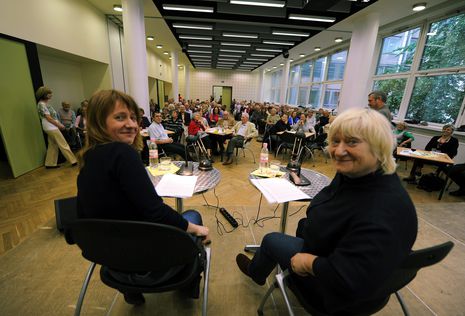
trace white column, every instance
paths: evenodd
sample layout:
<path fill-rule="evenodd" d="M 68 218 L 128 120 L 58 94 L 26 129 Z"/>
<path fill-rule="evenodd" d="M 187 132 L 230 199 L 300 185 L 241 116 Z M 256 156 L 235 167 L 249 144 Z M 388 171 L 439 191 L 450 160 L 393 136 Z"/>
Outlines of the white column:
<path fill-rule="evenodd" d="M 178 78 L 178 54 L 176 51 L 172 51 L 171 56 L 172 57 L 171 62 L 172 82 L 172 88 L 173 98 L 175 102 L 179 101 L 178 97 L 179 93 Z"/>
<path fill-rule="evenodd" d="M 184 65 L 185 73 L 185 94 L 184 98 L 185 100 L 189 100 L 190 98 L 190 67 L 189 63 L 187 63 Z"/>
<path fill-rule="evenodd" d="M 123 14 L 125 54 L 127 64 L 128 82 L 128 92 L 135 100 L 139 106 L 144 109 L 145 113 L 150 113 L 149 106 L 148 75 L 147 64 L 146 41 L 143 8 L 143 0 L 122 0 Z"/>
<path fill-rule="evenodd" d="M 367 106 L 367 96 L 371 89 L 371 78 L 373 74 L 373 60 L 376 59 L 375 50 L 379 25 L 379 15 L 374 13 L 363 17 L 354 23 L 354 27 L 351 39 L 344 77 L 343 85 L 338 108 L 339 113 L 351 108 L 362 108 Z"/>
<path fill-rule="evenodd" d="M 263 102 L 264 96 L 264 79 L 265 69 L 261 69 L 259 75 L 259 88 L 256 102 Z"/>
<path fill-rule="evenodd" d="M 286 59 L 284 67 L 283 72 L 281 79 L 280 96 L 280 104 L 282 104 L 282 105 L 286 103 L 286 97 L 288 86 L 289 77 L 290 67 L 290 60 L 288 59 Z"/>

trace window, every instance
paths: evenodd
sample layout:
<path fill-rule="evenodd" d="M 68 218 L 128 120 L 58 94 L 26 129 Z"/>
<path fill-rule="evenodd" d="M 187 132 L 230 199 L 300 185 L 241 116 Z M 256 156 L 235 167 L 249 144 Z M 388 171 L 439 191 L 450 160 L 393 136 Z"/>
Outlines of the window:
<path fill-rule="evenodd" d="M 311 107 L 315 109 L 320 107 L 320 102 L 321 92 L 322 86 L 319 84 L 314 84 L 316 85 L 312 85 L 311 88 L 309 96 L 308 103 L 310 106 Z"/>
<path fill-rule="evenodd" d="M 289 81 L 289 85 L 297 85 L 299 82 L 299 77 L 300 65 L 296 65 L 296 66 L 291 67 L 289 77 L 290 75 Z"/>
<path fill-rule="evenodd" d="M 387 100 L 386 104 L 389 106 L 391 112 L 397 117 L 402 99 L 404 93 L 407 80 L 406 78 L 400 78 L 398 79 L 393 79 L 379 80 L 375 81 L 374 85 L 373 90 L 377 90 L 384 91 L 387 95 Z"/>
<path fill-rule="evenodd" d="M 342 80 L 343 78 L 344 71 L 347 57 L 347 51 L 344 51 L 331 55 L 328 70 L 327 80 Z"/>
<path fill-rule="evenodd" d="M 309 83 L 311 81 L 312 63 L 311 61 L 306 61 L 308 62 L 303 63 L 301 67 L 301 84 Z"/>
<path fill-rule="evenodd" d="M 280 101 L 280 85 L 282 74 L 282 70 L 278 70 L 280 71 L 276 71 L 271 74 L 271 81 L 270 98 L 269 102 L 279 103 Z"/>
<path fill-rule="evenodd" d="M 297 95 L 297 87 L 291 87 L 290 89 L 289 87 L 288 103 L 291 104 L 295 105 L 297 100 L 296 101 Z"/>
<path fill-rule="evenodd" d="M 341 87 L 341 84 L 327 84 L 325 88 L 324 102 L 323 105 L 324 108 L 335 109 L 336 109 L 338 104 Z"/>
<path fill-rule="evenodd" d="M 324 58 L 317 59 L 315 62 L 313 78 L 313 82 L 320 82 L 323 80 L 325 67 L 326 61 L 326 57 L 322 57 Z"/>
<path fill-rule="evenodd" d="M 454 67 L 461 67 L 465 66 L 465 14 L 461 14 L 447 19 L 436 22 L 431 24 L 428 31 L 426 43 L 421 62 L 420 70 Z"/>
<path fill-rule="evenodd" d="M 308 87 L 300 87 L 298 96 L 297 105 L 304 106 L 307 104 L 307 95 Z"/>
<path fill-rule="evenodd" d="M 413 60 L 414 53 L 415 53 L 420 32 L 420 28 L 416 28 L 411 30 L 390 36 L 383 39 L 383 42 L 377 70 L 377 75 L 383 74 L 396 73 L 410 71 Z"/>
<path fill-rule="evenodd" d="M 465 73 L 458 75 L 443 75 L 423 77 L 417 77 L 407 113 L 407 118 L 421 120 L 440 124 L 451 123 L 455 123 L 457 118 L 464 98 L 465 78 Z"/>

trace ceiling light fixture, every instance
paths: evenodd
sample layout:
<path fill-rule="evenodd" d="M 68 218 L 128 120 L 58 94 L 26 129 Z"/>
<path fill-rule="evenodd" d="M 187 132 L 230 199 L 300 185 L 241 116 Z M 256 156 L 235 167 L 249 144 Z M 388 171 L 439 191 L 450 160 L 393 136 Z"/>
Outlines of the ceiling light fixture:
<path fill-rule="evenodd" d="M 316 47 L 315 46 L 314 51 L 320 51 L 321 49 L 321 47 Z"/>
<path fill-rule="evenodd" d="M 182 5 L 172 4 L 164 4 L 163 7 L 164 10 L 183 11 L 196 12 L 213 13 L 214 11 L 213 7 L 197 6 Z"/>
<path fill-rule="evenodd" d="M 254 58 L 246 58 L 247 61 L 268 61 L 268 59 Z"/>
<path fill-rule="evenodd" d="M 336 37 L 334 41 L 337 43 L 339 43 L 343 41 L 342 37 Z"/>
<path fill-rule="evenodd" d="M 258 62 L 254 61 L 256 62 L 250 61 L 244 61 L 243 64 L 247 64 L 258 65 L 262 64 L 262 62 Z"/>
<path fill-rule="evenodd" d="M 224 32 L 223 31 L 222 36 L 227 37 L 244 38 L 251 38 L 255 39 L 259 37 L 258 36 L 257 34 L 253 34 L 237 33 Z"/>
<path fill-rule="evenodd" d="M 189 53 L 201 53 L 210 54 L 213 52 L 211 51 L 194 50 L 188 50 Z"/>
<path fill-rule="evenodd" d="M 246 51 L 242 50 L 236 50 L 224 49 L 220 49 L 221 52 L 225 52 L 240 53 L 246 53 Z"/>
<path fill-rule="evenodd" d="M 295 59 L 290 59 L 290 62 L 293 62 L 294 60 Z"/>
<path fill-rule="evenodd" d="M 156 45 L 156 48 L 160 49 L 163 48 L 163 45 Z"/>
<path fill-rule="evenodd" d="M 176 28 L 192 29 L 209 30 L 213 30 L 213 26 L 211 25 L 203 25 L 189 24 L 177 23 L 173 23 L 173 27 Z"/>
<path fill-rule="evenodd" d="M 118 12 L 122 12 L 123 10 L 121 5 L 119 5 L 115 4 L 114 6 L 113 4 L 113 10 Z"/>
<path fill-rule="evenodd" d="M 232 61 L 236 62 L 240 60 L 238 59 L 234 59 L 222 58 L 218 58 L 218 60 L 223 61 Z"/>
<path fill-rule="evenodd" d="M 251 45 L 252 44 L 244 43 L 239 43 L 225 42 L 221 42 L 221 45 L 226 46 L 233 46 L 250 47 Z"/>
<path fill-rule="evenodd" d="M 305 37 L 309 37 L 310 35 L 310 33 L 299 32 L 291 31 L 279 30 L 275 30 L 271 32 L 273 33 L 271 34 L 275 35 L 290 36 Z"/>
<path fill-rule="evenodd" d="M 154 39 L 154 37 L 152 36 L 148 36 L 145 38 L 149 41 L 153 41 Z"/>
<path fill-rule="evenodd" d="M 285 63 L 280 63 L 280 66 L 283 66 L 284 64 Z"/>
<path fill-rule="evenodd" d="M 166 51 L 162 54 L 167 55 L 169 55 L 169 53 L 170 52 Z"/>
<path fill-rule="evenodd" d="M 283 1 L 269 0 L 230 0 L 230 4 L 248 5 L 255 6 L 275 7 L 282 8 L 285 6 L 285 2 Z"/>
<path fill-rule="evenodd" d="M 292 42 L 283 42 L 273 41 L 263 40 L 262 44 L 263 43 L 264 44 L 279 45 L 283 45 L 292 46 L 295 44 Z"/>
<path fill-rule="evenodd" d="M 413 5 L 412 10 L 416 12 L 421 11 L 425 9 L 426 9 L 426 3 L 418 3 Z"/>
<path fill-rule="evenodd" d="M 201 36 L 185 35 L 179 35 L 180 40 L 181 39 L 185 39 L 202 40 L 212 40 L 212 37 L 206 36 Z"/>
<path fill-rule="evenodd" d="M 294 20 L 314 21 L 315 22 L 327 22 L 332 23 L 336 21 L 336 18 L 332 17 L 320 16 L 307 15 L 295 14 L 289 14 L 289 19 Z"/>
<path fill-rule="evenodd" d="M 193 47 L 206 48 L 212 48 L 212 45 L 206 44 L 188 44 L 189 47 Z"/>
<path fill-rule="evenodd" d="M 169 57 L 169 60 L 172 60 L 172 57 Z"/>
<path fill-rule="evenodd" d="M 192 55 L 190 54 L 189 56 L 192 58 L 202 58 L 211 59 L 211 56 L 203 55 L 194 55 L 196 54 Z"/>
<path fill-rule="evenodd" d="M 274 55 L 262 54 L 250 54 L 251 56 L 260 57 L 274 57 Z"/>
<path fill-rule="evenodd" d="M 280 54 L 281 50 L 277 49 L 260 48 L 256 48 L 257 51 L 273 52 L 279 52 Z"/>
<path fill-rule="evenodd" d="M 228 57 L 239 58 L 243 56 L 238 55 L 221 54 L 220 54 L 217 56 L 224 57 Z"/>
<path fill-rule="evenodd" d="M 299 57 L 301 57 L 301 58 L 306 56 L 304 55 L 306 54 L 300 54 Z"/>

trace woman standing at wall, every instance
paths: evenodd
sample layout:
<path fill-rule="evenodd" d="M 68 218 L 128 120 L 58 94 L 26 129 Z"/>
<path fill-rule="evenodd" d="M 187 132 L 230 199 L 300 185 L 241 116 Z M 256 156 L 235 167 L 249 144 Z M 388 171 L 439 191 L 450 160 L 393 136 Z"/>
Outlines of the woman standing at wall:
<path fill-rule="evenodd" d="M 77 161 L 68 144 L 62 134 L 60 130 L 64 130 L 65 126 L 59 122 L 57 113 L 53 107 L 49 103 L 49 101 L 52 97 L 52 91 L 48 88 L 42 85 L 36 92 L 36 98 L 38 102 L 37 106 L 42 125 L 43 130 L 48 136 L 48 145 L 45 163 L 45 168 L 58 168 L 57 162 L 58 160 L 58 150 L 60 150 L 65 158 L 70 162 L 72 166 L 76 165 Z"/>

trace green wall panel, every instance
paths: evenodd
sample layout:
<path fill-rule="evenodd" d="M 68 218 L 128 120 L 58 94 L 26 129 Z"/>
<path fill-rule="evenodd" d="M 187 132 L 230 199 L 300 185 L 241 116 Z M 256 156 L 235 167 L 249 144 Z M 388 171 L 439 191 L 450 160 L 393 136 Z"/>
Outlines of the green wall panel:
<path fill-rule="evenodd" d="M 22 43 L 0 38 L 0 93 L 1 97 L 0 104 L 0 125 L 1 133 L 9 161 L 14 177 L 17 177 L 43 165 L 46 149 L 40 122 L 37 112 L 32 82 L 29 69 L 25 48 Z"/>

